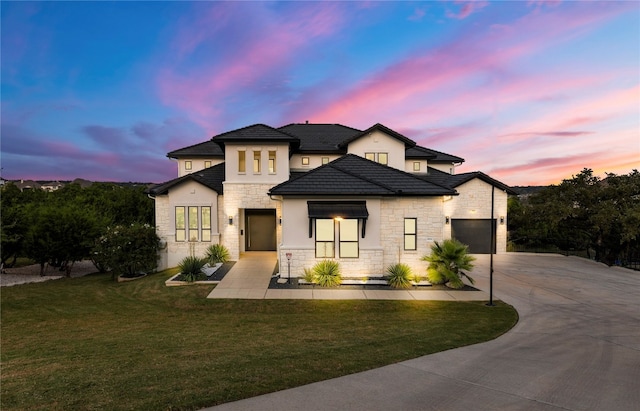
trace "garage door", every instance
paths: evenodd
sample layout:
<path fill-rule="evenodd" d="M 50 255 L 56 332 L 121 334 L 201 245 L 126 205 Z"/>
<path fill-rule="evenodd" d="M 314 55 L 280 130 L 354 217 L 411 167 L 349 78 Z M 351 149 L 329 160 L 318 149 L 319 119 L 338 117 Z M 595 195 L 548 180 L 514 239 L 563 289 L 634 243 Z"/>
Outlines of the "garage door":
<path fill-rule="evenodd" d="M 484 219 L 451 219 L 452 237 L 469 246 L 469 252 L 475 254 L 491 254 L 491 227 L 493 227 L 495 237 L 496 220 Z M 496 247 L 494 239 L 493 252 L 495 253 Z"/>

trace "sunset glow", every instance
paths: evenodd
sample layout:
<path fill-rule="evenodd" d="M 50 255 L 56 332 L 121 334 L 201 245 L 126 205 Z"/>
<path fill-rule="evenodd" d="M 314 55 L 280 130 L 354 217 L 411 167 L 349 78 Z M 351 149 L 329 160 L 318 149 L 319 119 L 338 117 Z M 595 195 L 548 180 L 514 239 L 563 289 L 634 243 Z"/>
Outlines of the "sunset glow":
<path fill-rule="evenodd" d="M 340 123 L 363 130 L 379 122 L 427 147 L 466 158 L 459 172 L 480 170 L 509 185 L 541 185 L 557 183 L 589 167 L 600 177 L 606 172 L 625 174 L 640 167 L 640 2 L 517 1 L 513 2 L 425 2 L 1 2 L 1 133 L 2 177 L 6 179 L 71 180 L 79 177 L 93 180 L 161 182 L 176 177 L 176 165 L 165 157 L 168 151 L 207 140 L 216 134 L 260 122 L 276 128 L 294 122 Z"/>

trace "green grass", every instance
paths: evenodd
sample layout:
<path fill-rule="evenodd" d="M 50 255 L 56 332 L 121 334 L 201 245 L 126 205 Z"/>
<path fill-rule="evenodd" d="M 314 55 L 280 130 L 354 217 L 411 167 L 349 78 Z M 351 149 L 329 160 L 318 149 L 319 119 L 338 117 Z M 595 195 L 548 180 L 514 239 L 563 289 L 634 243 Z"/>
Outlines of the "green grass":
<path fill-rule="evenodd" d="M 209 300 L 205 298 L 213 286 L 164 287 L 164 281 L 177 271 L 173 270 L 125 283 L 115 283 L 105 274 L 3 288 L 1 295 L 1 375 L 0 410 L 126 410 L 192 410 L 374 368 L 423 355 L 492 339 L 509 330 L 517 322 L 517 313 L 509 306 L 501 303 L 490 309 L 482 303 L 383 301 L 254 300 Z"/>

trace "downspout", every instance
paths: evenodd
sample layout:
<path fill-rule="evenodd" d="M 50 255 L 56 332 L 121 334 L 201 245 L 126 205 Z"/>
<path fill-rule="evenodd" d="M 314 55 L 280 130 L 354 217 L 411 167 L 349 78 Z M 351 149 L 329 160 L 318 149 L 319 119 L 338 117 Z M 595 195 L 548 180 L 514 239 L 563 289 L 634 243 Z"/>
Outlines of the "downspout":
<path fill-rule="evenodd" d="M 283 265 L 281 259 L 280 246 L 283 244 L 279 244 L 277 248 L 277 256 L 279 271 L 282 270 Z M 281 214 L 282 212 L 282 206 L 283 200 L 282 196 L 276 196 L 280 198 L 274 198 L 273 194 L 268 193 L 269 197 L 271 201 L 277 201 L 281 203 Z M 282 226 L 280 223 L 281 236 L 281 240 L 283 240 L 283 231 Z M 281 219 L 279 221 L 281 221 L 282 215 L 278 216 L 276 215 L 277 219 Z M 275 225 L 278 225 L 278 220 L 277 220 Z"/>

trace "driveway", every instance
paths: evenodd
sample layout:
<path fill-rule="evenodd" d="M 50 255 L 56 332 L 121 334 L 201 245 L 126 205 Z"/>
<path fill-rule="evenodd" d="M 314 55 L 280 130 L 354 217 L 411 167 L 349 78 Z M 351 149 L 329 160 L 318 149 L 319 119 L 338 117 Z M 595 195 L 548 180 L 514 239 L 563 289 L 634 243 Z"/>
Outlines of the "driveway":
<path fill-rule="evenodd" d="M 368 371 L 210 408 L 217 410 L 521 410 L 640 410 L 640 272 L 608 267 L 588 260 L 554 255 L 507 254 L 494 256 L 494 296 L 514 306 L 520 314 L 520 321 L 510 332 L 493 341 L 434 354 Z M 479 256 L 473 275 L 480 289 L 488 290 L 488 256 Z"/>

